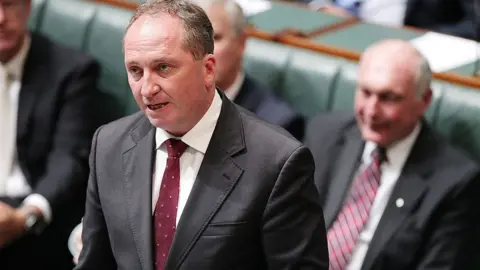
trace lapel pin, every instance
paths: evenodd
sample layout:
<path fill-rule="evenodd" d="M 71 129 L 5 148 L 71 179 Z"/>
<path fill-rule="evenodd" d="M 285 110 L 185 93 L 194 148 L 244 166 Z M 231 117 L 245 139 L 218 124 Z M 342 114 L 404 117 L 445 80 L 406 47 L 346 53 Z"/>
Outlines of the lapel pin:
<path fill-rule="evenodd" d="M 404 200 L 402 198 L 398 198 L 396 201 L 396 205 L 399 209 L 400 208 L 404 206 Z"/>

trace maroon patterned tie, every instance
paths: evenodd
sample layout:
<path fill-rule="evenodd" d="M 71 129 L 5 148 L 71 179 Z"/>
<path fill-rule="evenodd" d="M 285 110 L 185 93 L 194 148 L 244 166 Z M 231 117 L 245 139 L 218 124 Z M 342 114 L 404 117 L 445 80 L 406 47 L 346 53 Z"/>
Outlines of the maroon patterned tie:
<path fill-rule="evenodd" d="M 369 213 L 371 208 L 378 188 L 380 184 L 381 174 L 380 166 L 382 162 L 386 160 L 385 151 L 383 148 L 377 148 L 372 154 L 372 162 L 362 170 L 353 182 L 352 187 L 343 207 L 332 226 L 327 233 L 330 265 L 329 270 L 342 270 L 346 268 L 350 261 L 354 249 L 357 243 L 358 238 L 369 217 Z"/>
<path fill-rule="evenodd" d="M 176 139 L 170 139 L 165 142 L 168 154 L 166 165 L 162 181 L 158 200 L 155 207 L 154 216 L 154 235 L 155 243 L 154 247 L 155 261 L 155 270 L 164 270 L 165 265 L 174 236 L 176 228 L 176 219 L 180 186 L 180 157 L 186 149 L 187 145 L 181 141 Z"/>

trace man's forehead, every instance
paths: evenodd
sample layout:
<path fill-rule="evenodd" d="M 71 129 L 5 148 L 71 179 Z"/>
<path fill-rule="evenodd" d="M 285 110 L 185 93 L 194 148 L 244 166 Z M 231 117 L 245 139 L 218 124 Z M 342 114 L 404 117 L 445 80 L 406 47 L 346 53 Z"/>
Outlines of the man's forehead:
<path fill-rule="evenodd" d="M 180 35 L 183 31 L 179 31 L 182 24 L 179 18 L 170 15 L 168 14 L 163 13 L 155 15 L 150 15 L 146 14 L 139 17 L 131 26 L 128 30 L 125 36 L 125 39 L 139 39 L 152 38 L 171 37 Z"/>
<path fill-rule="evenodd" d="M 380 63 L 376 62 L 371 65 L 365 66 L 360 71 L 360 75 L 358 81 L 359 86 L 362 88 L 366 88 L 372 91 L 380 93 L 383 92 L 394 92 L 398 94 L 405 94 L 412 82 L 413 78 L 410 71 L 401 66 L 390 65 L 386 62 Z"/>

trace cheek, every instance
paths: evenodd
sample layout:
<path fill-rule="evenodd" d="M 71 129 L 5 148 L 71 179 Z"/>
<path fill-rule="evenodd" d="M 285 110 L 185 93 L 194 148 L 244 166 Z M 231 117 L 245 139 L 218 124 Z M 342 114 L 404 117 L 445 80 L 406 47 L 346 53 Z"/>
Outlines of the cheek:
<path fill-rule="evenodd" d="M 396 105 L 398 106 L 385 106 L 382 111 L 383 113 L 384 118 L 387 119 L 392 122 L 396 123 L 400 123 L 405 122 L 407 118 L 408 120 L 410 110 L 411 109 L 400 106 Z"/>
<path fill-rule="evenodd" d="M 129 80 L 129 84 L 133 95 L 138 104 L 142 109 L 144 106 L 143 101 L 141 93 L 142 85 L 140 82 L 137 82 Z"/>
<path fill-rule="evenodd" d="M 229 60 L 225 58 L 228 57 L 228 53 L 225 48 L 225 47 L 220 45 L 217 49 L 217 46 L 214 51 L 214 53 L 216 61 L 216 65 L 217 65 L 219 71 L 222 71 L 222 67 L 227 63 L 225 62 Z"/>

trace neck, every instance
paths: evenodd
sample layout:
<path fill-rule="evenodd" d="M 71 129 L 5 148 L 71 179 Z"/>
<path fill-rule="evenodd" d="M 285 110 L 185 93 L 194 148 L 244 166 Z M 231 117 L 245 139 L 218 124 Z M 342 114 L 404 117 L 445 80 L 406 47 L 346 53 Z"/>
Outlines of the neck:
<path fill-rule="evenodd" d="M 234 83 L 237 77 L 241 70 L 241 64 L 236 66 L 235 67 L 232 71 L 227 74 L 229 75 L 225 77 L 224 80 L 218 82 L 218 87 L 223 91 L 224 91 L 230 88 Z"/>

